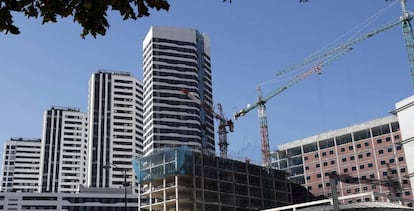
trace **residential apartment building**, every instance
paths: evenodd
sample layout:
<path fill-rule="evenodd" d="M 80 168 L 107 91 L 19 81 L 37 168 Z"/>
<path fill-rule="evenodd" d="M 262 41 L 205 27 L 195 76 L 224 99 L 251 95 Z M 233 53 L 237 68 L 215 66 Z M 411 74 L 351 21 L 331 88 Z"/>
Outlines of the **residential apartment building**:
<path fill-rule="evenodd" d="M 372 192 L 385 193 L 389 198 L 405 200 L 408 205 L 412 205 L 410 201 L 414 199 L 409 174 L 407 160 L 407 150 L 402 143 L 402 139 L 400 125 L 396 116 L 392 115 L 386 117 L 366 122 L 348 127 L 319 134 L 285 144 L 279 145 L 278 150 L 271 154 L 272 165 L 277 168 L 289 172 L 290 180 L 296 183 L 301 184 L 316 196 L 323 195 L 331 197 L 331 189 L 330 176 L 334 176 L 338 182 L 337 187 L 340 197 L 367 192 Z M 349 203 L 361 201 L 371 201 L 370 197 L 344 200 L 342 203 Z"/>
<path fill-rule="evenodd" d="M 184 95 L 181 89 L 186 89 L 208 106 L 212 106 L 213 101 L 212 96 L 212 83 L 210 53 L 210 44 L 208 38 L 195 29 L 187 29 L 168 27 L 151 27 L 143 42 L 144 121 L 144 154 L 147 155 L 158 149 L 167 148 L 171 148 L 185 145 L 206 154 L 215 154 L 213 114 Z"/>
<path fill-rule="evenodd" d="M 186 147 L 179 147 L 181 148 L 159 150 L 150 155 L 134 160 L 134 169 L 140 185 L 139 187 L 138 208 L 143 211 L 180 210 L 194 210 L 201 211 L 205 210 L 240 211 L 261 210 L 265 208 L 270 208 L 289 205 L 292 201 L 292 193 L 290 183 L 287 179 L 286 172 L 256 165 L 250 163 L 218 157 L 214 155 L 206 155 Z"/>
<path fill-rule="evenodd" d="M 1 178 L 2 183 L 0 191 L 3 192 L 38 192 L 38 183 L 40 164 L 41 144 L 40 139 L 12 138 L 10 140 L 6 141 L 4 145 L 3 158 L 2 173 Z"/>
<path fill-rule="evenodd" d="M 76 192 L 80 185 L 85 184 L 86 180 L 87 148 L 87 114 L 82 112 L 78 108 L 62 107 L 53 107 L 44 112 L 43 123 L 43 127 L 41 147 L 41 164 L 39 180 L 39 191 L 44 192 Z"/>
<path fill-rule="evenodd" d="M 123 187 L 124 183 L 124 176 L 126 176 L 128 184 L 135 184 L 131 161 L 135 158 L 141 156 L 143 147 L 142 120 L 142 83 L 129 73 L 121 72 L 99 71 L 92 75 L 89 84 L 89 112 L 88 147 L 89 151 L 88 156 L 88 174 L 87 187 L 105 187 L 116 188 Z"/>

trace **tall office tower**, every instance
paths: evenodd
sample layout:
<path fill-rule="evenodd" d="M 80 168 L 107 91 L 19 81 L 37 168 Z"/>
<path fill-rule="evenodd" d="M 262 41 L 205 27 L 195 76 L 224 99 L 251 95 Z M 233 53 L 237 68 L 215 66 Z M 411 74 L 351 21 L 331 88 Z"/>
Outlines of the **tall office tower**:
<path fill-rule="evenodd" d="M 54 107 L 44 112 L 43 123 L 41 161 L 41 175 L 39 178 L 39 190 L 42 192 L 76 192 L 81 184 L 85 184 L 86 180 L 87 150 L 87 114 L 80 112 L 78 108 L 58 107 Z"/>
<path fill-rule="evenodd" d="M 39 139 L 12 138 L 4 144 L 3 158 L 3 166 L 2 170 L 1 179 L 2 183 L 0 191 L 3 192 L 38 192 L 38 183 L 40 164 L 41 143 Z"/>
<path fill-rule="evenodd" d="M 336 187 L 340 197 L 344 198 L 340 203 L 349 203 L 374 200 L 365 193 L 376 192 L 386 197 L 375 198 L 375 200 L 401 200 L 407 202 L 407 205 L 412 206 L 413 194 L 408 162 L 410 158 L 409 153 L 401 136 L 405 130 L 412 130 L 413 124 L 406 128 L 401 128 L 397 116 L 388 116 L 348 127 L 327 132 L 278 146 L 278 150 L 271 155 L 273 160 L 272 165 L 279 169 L 286 170 L 290 175 L 290 181 L 301 184 L 316 196 L 323 195 L 330 197 L 332 192 L 330 178 L 334 178 L 338 181 Z M 349 198 L 352 195 L 360 195 L 357 197 Z"/>
<path fill-rule="evenodd" d="M 192 29 L 186 29 L 159 27 L 151 27 L 143 42 L 144 120 L 144 154 L 147 155 L 159 148 L 167 148 L 185 145 L 199 151 L 209 154 L 215 153 L 214 136 L 214 128 L 213 114 L 197 104 L 182 93 L 181 89 L 186 89 L 208 106 L 212 106 L 212 82 L 210 64 L 210 47 L 208 38 L 196 30 Z"/>
<path fill-rule="evenodd" d="M 90 187 L 123 187 L 125 175 L 129 184 L 135 184 L 135 178 L 132 171 L 132 160 L 142 155 L 142 145 L 143 141 L 142 130 L 142 83 L 130 74 L 121 72 L 110 72 L 100 71 L 92 75 L 89 84 L 89 149 L 88 172 L 88 181 L 87 185 Z"/>

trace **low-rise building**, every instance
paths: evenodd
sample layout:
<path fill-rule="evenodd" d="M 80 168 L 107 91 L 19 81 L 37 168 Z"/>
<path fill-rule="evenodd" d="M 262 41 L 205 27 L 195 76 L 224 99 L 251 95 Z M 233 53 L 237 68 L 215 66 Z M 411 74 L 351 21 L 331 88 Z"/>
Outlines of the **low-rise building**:
<path fill-rule="evenodd" d="M 182 147 L 178 148 L 157 152 L 147 156 L 133 160 L 134 168 L 139 184 L 139 199 L 138 206 L 140 210 L 156 211 L 165 210 L 246 210 L 258 210 L 286 205 L 291 203 L 291 188 L 285 172 L 251 164 L 248 162 L 237 161 L 214 156 L 208 155 L 193 151 L 187 148 Z"/>

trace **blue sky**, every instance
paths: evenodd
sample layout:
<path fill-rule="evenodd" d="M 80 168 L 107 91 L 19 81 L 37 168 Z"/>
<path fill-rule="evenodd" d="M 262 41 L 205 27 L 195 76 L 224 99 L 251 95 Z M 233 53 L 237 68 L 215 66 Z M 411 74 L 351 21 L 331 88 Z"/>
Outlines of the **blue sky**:
<path fill-rule="evenodd" d="M 142 41 L 151 25 L 195 28 L 209 36 L 211 44 L 214 101 L 223 105 L 225 113 L 230 117 L 235 112 L 249 104 L 254 103 L 257 97 L 256 86 L 261 83 L 264 95 L 281 86 L 290 74 L 276 79 L 276 73 L 283 68 L 298 62 L 330 43 L 381 10 L 396 2 L 388 11 L 364 30 L 366 32 L 398 19 L 401 14 L 399 3 L 395 1 L 363 0 L 311 0 L 303 5 L 294 0 L 284 1 L 249 1 L 235 0 L 230 4 L 221 1 L 181 0 L 171 2 L 170 12 L 152 12 L 152 16 L 133 21 L 123 21 L 119 15 L 111 12 L 108 19 L 111 26 L 105 37 L 80 39 L 81 28 L 69 18 L 54 24 L 41 25 L 41 21 L 16 15 L 15 22 L 23 32 L 18 36 L 0 34 L 0 141 L 5 141 L 11 137 L 41 138 L 42 113 L 53 105 L 77 107 L 86 112 L 88 99 L 88 81 L 91 74 L 99 69 L 132 72 L 137 78 L 142 79 Z M 267 102 L 270 143 L 271 150 L 276 149 L 277 145 L 316 134 L 387 116 L 394 108 L 394 103 L 413 94 L 413 89 L 401 27 L 397 27 L 356 44 L 351 52 L 325 67 L 322 75 L 313 75 Z M 253 110 L 245 116 L 235 121 L 235 132 L 229 135 L 229 155 L 238 158 L 249 157 L 255 162 L 261 162 L 259 130 L 257 110 Z M 408 0 L 408 10 L 414 9 L 414 1 Z"/>

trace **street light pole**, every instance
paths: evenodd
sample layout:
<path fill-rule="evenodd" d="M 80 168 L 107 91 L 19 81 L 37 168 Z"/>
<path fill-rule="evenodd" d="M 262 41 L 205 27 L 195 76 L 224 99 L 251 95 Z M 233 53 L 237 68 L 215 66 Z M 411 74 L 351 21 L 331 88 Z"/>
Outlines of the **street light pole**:
<path fill-rule="evenodd" d="M 128 207 L 127 206 L 127 185 L 128 187 L 127 182 L 127 170 L 125 167 L 123 170 L 122 168 L 122 172 L 124 179 L 123 183 L 124 191 L 124 210 L 127 211 Z M 104 164 L 103 168 L 108 169 L 113 167 L 117 169 L 121 169 L 118 166 L 112 163 L 109 163 L 105 165 Z"/>

